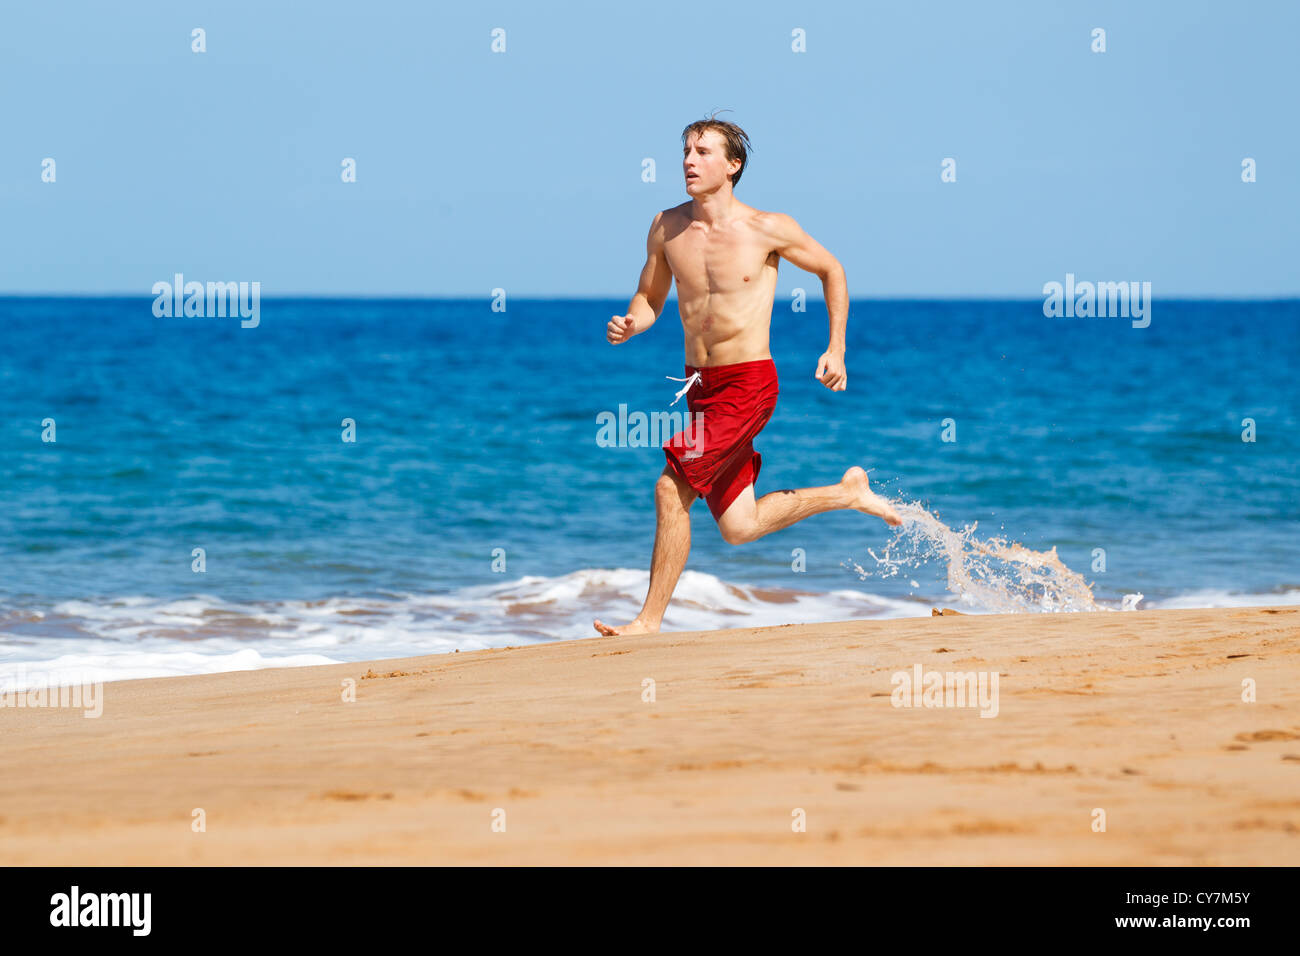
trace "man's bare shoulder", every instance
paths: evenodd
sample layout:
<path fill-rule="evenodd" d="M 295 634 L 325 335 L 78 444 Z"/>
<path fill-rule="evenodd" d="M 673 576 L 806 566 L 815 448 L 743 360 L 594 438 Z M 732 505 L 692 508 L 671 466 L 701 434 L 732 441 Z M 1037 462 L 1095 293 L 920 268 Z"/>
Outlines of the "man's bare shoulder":
<path fill-rule="evenodd" d="M 669 240 L 677 236 L 686 229 L 690 222 L 689 201 L 675 207 L 664 209 L 656 213 L 650 226 L 648 240 L 653 248 L 662 249 Z"/>
<path fill-rule="evenodd" d="M 804 231 L 802 227 L 792 215 L 779 212 L 761 212 L 755 219 L 754 229 L 756 234 L 760 236 L 769 250 L 785 258 L 789 258 L 792 250 L 818 245 Z"/>
<path fill-rule="evenodd" d="M 692 201 L 687 201 L 676 206 L 665 209 L 656 214 L 655 222 L 665 226 L 674 221 L 680 221 L 684 218 L 689 219 Z"/>
<path fill-rule="evenodd" d="M 781 240 L 786 240 L 791 236 L 797 233 L 800 227 L 793 217 L 785 213 L 755 209 L 750 221 L 755 231 L 769 238 Z"/>

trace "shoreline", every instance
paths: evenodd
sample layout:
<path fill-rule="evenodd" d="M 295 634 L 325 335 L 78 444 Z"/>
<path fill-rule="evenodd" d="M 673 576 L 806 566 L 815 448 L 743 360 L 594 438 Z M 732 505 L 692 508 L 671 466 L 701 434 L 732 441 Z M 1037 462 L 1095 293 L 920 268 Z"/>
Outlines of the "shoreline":
<path fill-rule="evenodd" d="M 1300 607 L 1152 610 L 1104 615 L 955 615 L 584 639 L 386 660 L 116 681 L 105 684 L 99 719 L 68 708 L 0 708 L 0 758 L 17 772 L 0 781 L 0 861 L 8 865 L 531 864 L 1298 865 L 1300 856 Z M 981 720 L 980 707 L 896 707 L 896 673 L 996 673 L 997 716 Z M 1255 681 L 1257 701 L 1242 702 L 1242 679 Z M 1106 832 L 1094 832 L 1097 809 L 1105 810 Z"/>

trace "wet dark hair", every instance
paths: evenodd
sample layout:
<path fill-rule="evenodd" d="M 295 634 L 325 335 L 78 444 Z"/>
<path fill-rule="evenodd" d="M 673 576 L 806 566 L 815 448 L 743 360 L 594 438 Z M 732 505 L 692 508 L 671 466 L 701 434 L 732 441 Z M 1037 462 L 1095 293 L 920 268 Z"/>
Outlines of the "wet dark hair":
<path fill-rule="evenodd" d="M 682 137 L 683 147 L 692 134 L 700 135 L 709 130 L 714 130 L 722 136 L 726 145 L 726 157 L 728 161 L 739 160 L 742 165 L 730 179 L 733 189 L 737 186 L 746 167 L 749 151 L 752 147 L 745 131 L 735 124 L 715 118 L 719 111 L 715 111 L 708 118 L 691 123 L 683 130 Z"/>

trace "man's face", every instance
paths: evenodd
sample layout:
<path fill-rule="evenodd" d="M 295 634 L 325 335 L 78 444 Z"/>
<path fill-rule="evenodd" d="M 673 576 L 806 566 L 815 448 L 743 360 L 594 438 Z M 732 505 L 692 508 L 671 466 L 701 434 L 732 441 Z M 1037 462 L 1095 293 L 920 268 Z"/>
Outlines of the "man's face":
<path fill-rule="evenodd" d="M 715 130 L 709 129 L 700 134 L 694 133 L 689 136 L 684 149 L 683 168 L 687 193 L 693 197 L 714 192 L 727 182 L 729 174 L 733 174 L 740 168 L 739 160 L 727 161 L 725 139 Z"/>

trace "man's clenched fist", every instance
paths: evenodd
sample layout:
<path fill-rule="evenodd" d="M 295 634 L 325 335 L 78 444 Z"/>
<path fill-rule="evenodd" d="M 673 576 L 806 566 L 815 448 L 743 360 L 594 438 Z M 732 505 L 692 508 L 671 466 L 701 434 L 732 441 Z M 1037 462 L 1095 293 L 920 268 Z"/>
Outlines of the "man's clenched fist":
<path fill-rule="evenodd" d="M 620 344 L 628 340 L 635 332 L 635 320 L 629 315 L 615 315 L 607 325 L 607 339 L 612 344 Z"/>
<path fill-rule="evenodd" d="M 843 353 L 833 350 L 827 350 L 819 359 L 815 376 L 825 386 L 833 391 L 844 391 L 847 386 L 847 375 Z"/>

